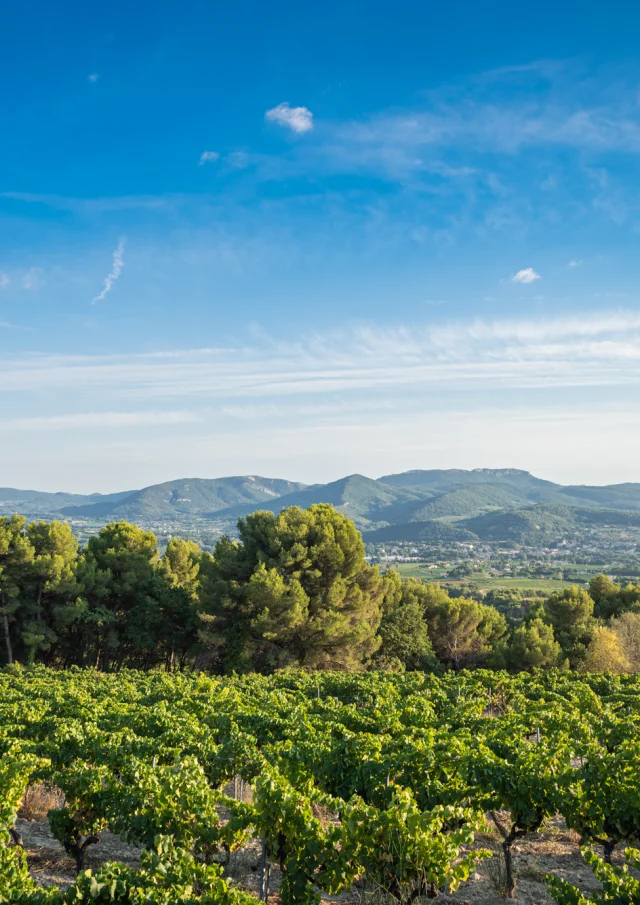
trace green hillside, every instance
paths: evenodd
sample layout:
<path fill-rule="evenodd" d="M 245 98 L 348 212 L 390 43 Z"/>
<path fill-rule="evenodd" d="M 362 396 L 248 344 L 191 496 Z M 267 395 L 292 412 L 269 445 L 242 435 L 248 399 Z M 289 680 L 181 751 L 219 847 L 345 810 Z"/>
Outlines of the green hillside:
<path fill-rule="evenodd" d="M 452 543 L 478 540 L 475 534 L 465 529 L 439 521 L 422 521 L 396 525 L 391 525 L 372 531 L 364 532 L 363 537 L 366 542 L 377 543 L 387 543 L 407 541 L 446 545 Z"/>
<path fill-rule="evenodd" d="M 605 509 L 600 510 L 596 509 L 582 509 L 576 512 L 576 517 L 580 523 L 586 526 L 601 527 L 640 527 L 640 512 L 632 511 Z"/>
<path fill-rule="evenodd" d="M 292 491 L 301 489 L 304 485 L 290 481 L 252 476 L 241 476 L 215 479 L 184 479 L 151 486 L 135 492 L 114 503 L 97 503 L 86 506 L 64 508 L 60 511 L 66 516 L 116 520 L 149 521 L 191 515 L 202 517 L 212 517 L 220 511 L 234 505 L 242 504 L 254 508 L 265 501 L 270 501 Z"/>
<path fill-rule="evenodd" d="M 23 490 L 12 488 L 0 488 L 0 513 L 10 513 L 19 512 L 26 515 L 62 512 L 63 507 L 87 504 L 113 504 L 129 496 L 131 491 L 118 492 L 110 494 L 95 493 L 86 495 L 61 492 L 51 493 L 29 490 Z"/>
<path fill-rule="evenodd" d="M 419 496 L 414 492 L 389 487 L 380 482 L 358 474 L 354 474 L 325 485 L 313 485 L 286 495 L 258 507 L 276 513 L 289 506 L 298 506 L 305 508 L 315 503 L 329 503 L 353 519 L 359 527 L 363 528 L 374 523 L 393 521 L 406 507 L 408 503 L 414 504 L 419 501 Z M 236 506 L 218 513 L 220 519 L 234 519 L 253 512 L 256 506 Z"/>
<path fill-rule="evenodd" d="M 627 483 L 623 484 L 604 486 L 570 486 L 563 488 L 563 494 L 574 500 L 576 504 L 587 504 L 591 506 L 601 506 L 611 509 L 636 510 L 640 512 L 640 483 Z"/>
<path fill-rule="evenodd" d="M 526 544 L 537 544 L 571 537 L 585 528 L 632 527 L 640 527 L 640 513 L 616 510 L 590 509 L 554 504 L 540 504 L 526 509 L 505 511 L 500 510 L 460 521 L 457 525 L 465 528 L 483 540 L 492 542 L 509 541 Z"/>
<path fill-rule="evenodd" d="M 575 533 L 576 525 L 575 510 L 565 506 L 554 504 L 540 504 L 526 509 L 505 511 L 500 510 L 464 520 L 461 525 L 481 539 L 487 541 L 510 541 L 520 543 L 542 543 Z"/>
<path fill-rule="evenodd" d="M 441 494 L 416 508 L 408 521 L 415 522 L 421 522 L 439 518 L 458 517 L 467 517 L 475 514 L 479 514 L 489 509 L 498 509 L 514 507 L 521 507 L 526 504 L 526 499 L 513 490 L 499 486 L 493 486 L 489 484 L 478 484 L 453 490 Z"/>
<path fill-rule="evenodd" d="M 380 481 L 391 486 L 443 492 L 461 487 L 482 484 L 494 485 L 498 484 L 512 488 L 521 496 L 525 497 L 529 494 L 562 491 L 562 486 L 535 477 L 526 471 L 518 469 L 485 469 L 468 470 L 457 469 L 439 470 L 416 470 L 381 477 Z"/>
<path fill-rule="evenodd" d="M 524 470 L 523 469 L 419 470 L 385 476 L 377 480 L 356 473 L 326 484 L 305 485 L 298 482 L 253 476 L 236 476 L 212 479 L 183 479 L 150 486 L 133 492 L 83 495 L 18 490 L 11 488 L 0 489 L 0 513 L 20 512 L 31 517 L 65 517 L 96 524 L 122 519 L 150 526 L 166 523 L 179 525 L 194 519 L 211 523 L 213 531 L 234 532 L 238 518 L 262 508 L 277 513 L 289 506 L 307 507 L 315 503 L 329 503 L 354 520 L 370 542 L 404 541 L 443 544 L 475 540 L 543 545 L 584 532 L 640 527 L 640 484 L 601 486 L 564 486 L 537 478 Z"/>

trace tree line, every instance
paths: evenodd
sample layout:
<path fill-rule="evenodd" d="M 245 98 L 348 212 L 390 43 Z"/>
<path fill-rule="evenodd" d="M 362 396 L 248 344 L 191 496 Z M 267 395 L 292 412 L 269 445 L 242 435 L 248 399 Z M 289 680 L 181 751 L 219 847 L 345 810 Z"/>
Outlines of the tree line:
<path fill-rule="evenodd" d="M 238 522 L 239 540 L 222 537 L 211 555 L 191 541 L 173 537 L 160 557 L 156 535 L 124 521 L 108 524 L 80 550 L 69 525 L 60 521 L 28 523 L 21 515 L 0 519 L 0 663 L 94 666 L 107 671 L 123 667 L 209 670 L 217 674 L 270 672 L 289 667 L 354 671 L 370 668 L 400 670 L 486 667 L 516 671 L 558 666 L 583 671 L 640 672 L 640 584 L 622 587 L 603 575 L 592 579 L 589 588 L 575 586 L 534 603 L 517 624 L 491 605 L 466 597 L 452 597 L 438 585 L 403 579 L 392 569 L 383 575 L 366 561 L 363 541 L 353 522 L 326 503 L 303 510 L 295 506 L 278 513 L 256 512 Z"/>

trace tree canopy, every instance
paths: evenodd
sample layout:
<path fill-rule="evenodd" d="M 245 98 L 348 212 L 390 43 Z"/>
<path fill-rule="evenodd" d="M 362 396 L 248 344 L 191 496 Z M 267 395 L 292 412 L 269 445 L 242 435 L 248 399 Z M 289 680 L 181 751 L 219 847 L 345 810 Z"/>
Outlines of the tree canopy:
<path fill-rule="evenodd" d="M 536 601 L 499 608 L 486 602 L 503 603 L 505 594 L 479 599 L 415 579 L 404 580 L 393 568 L 383 574 L 367 561 L 362 538 L 352 521 L 327 503 L 303 509 L 294 506 L 276 514 L 263 510 L 238 521 L 238 538 L 221 537 L 210 554 L 188 539 L 170 538 L 161 556 L 154 533 L 120 520 L 104 527 L 80 550 L 69 525 L 60 521 L 27 523 L 23 517 L 0 518 L 0 664 L 43 662 L 53 666 L 90 665 L 108 671 L 125 667 L 203 668 L 219 673 L 271 672 L 290 667 L 352 671 L 372 668 L 399 671 L 486 667 L 525 671 L 563 665 L 579 670 L 640 671 L 640 586 L 620 585 L 603 575 L 592 580 L 589 589 L 575 586 Z"/>
<path fill-rule="evenodd" d="M 352 522 L 328 504 L 317 504 L 305 510 L 293 506 L 277 515 L 267 512 L 255 513 L 239 521 L 239 543 L 223 538 L 216 546 L 213 558 L 205 572 L 202 593 L 203 610 L 208 623 L 204 636 L 224 672 L 252 669 L 264 670 L 293 665 L 309 668 L 355 669 L 366 663 L 381 644 L 377 631 L 380 624 L 383 581 L 377 569 L 367 564 L 361 536 Z"/>

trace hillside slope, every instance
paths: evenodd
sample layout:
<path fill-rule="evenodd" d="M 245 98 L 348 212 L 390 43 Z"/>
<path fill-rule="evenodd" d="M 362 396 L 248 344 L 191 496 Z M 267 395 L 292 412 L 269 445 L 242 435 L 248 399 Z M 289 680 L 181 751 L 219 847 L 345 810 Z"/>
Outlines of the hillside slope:
<path fill-rule="evenodd" d="M 468 471 L 459 469 L 419 470 L 387 475 L 377 480 L 356 473 L 326 484 L 305 485 L 298 482 L 250 475 L 208 479 L 180 479 L 129 492 L 88 495 L 17 490 L 13 488 L 0 488 L 0 514 L 22 513 L 31 518 L 65 517 L 94 524 L 123 519 L 149 526 L 184 524 L 193 519 L 209 521 L 214 531 L 234 532 L 238 518 L 262 508 L 277 513 L 289 506 L 307 507 L 315 503 L 329 503 L 353 519 L 369 540 L 447 543 L 475 538 L 491 542 L 543 543 L 593 528 L 634 526 L 640 513 L 640 484 L 631 483 L 605 486 L 565 486 L 544 480 L 519 469 L 483 469 Z"/>
<path fill-rule="evenodd" d="M 584 529 L 614 527 L 640 527 L 640 512 L 632 512 L 619 510 L 591 509 L 554 504 L 539 504 L 529 508 L 509 511 L 500 510 L 457 522 L 456 526 L 470 531 L 482 540 L 495 542 L 510 541 L 526 544 L 538 544 L 560 539 L 567 539 Z"/>
<path fill-rule="evenodd" d="M 390 522 L 402 512 L 408 503 L 415 505 L 421 501 L 417 493 L 387 486 L 380 482 L 358 474 L 354 474 L 325 485 L 313 485 L 266 503 L 259 508 L 277 513 L 290 506 L 298 506 L 305 508 L 316 503 L 329 503 L 350 517 L 361 527 L 380 522 Z M 231 507 L 218 513 L 218 518 L 231 520 L 247 515 L 257 507 L 244 505 Z"/>
<path fill-rule="evenodd" d="M 507 486 L 484 484 L 476 484 L 470 486 L 457 488 L 438 495 L 414 510 L 411 515 L 410 522 L 421 522 L 439 518 L 466 517 L 481 513 L 487 510 L 507 508 L 517 508 L 527 505 L 527 499 Z"/>
<path fill-rule="evenodd" d="M 106 494 L 94 493 L 89 495 L 60 492 L 51 493 L 31 490 L 23 490 L 12 488 L 0 488 L 0 513 L 10 514 L 17 512 L 26 515 L 42 515 L 50 513 L 61 513 L 64 507 L 92 504 L 113 504 L 129 496 L 132 491 L 128 491 Z"/>
<path fill-rule="evenodd" d="M 255 508 L 262 503 L 303 488 L 302 484 L 285 480 L 265 478 L 258 476 L 238 476 L 234 477 L 211 479 L 184 479 L 151 486 L 135 492 L 114 503 L 101 502 L 89 505 L 66 507 L 60 511 L 66 516 L 98 519 L 142 521 L 167 520 L 186 516 L 211 517 L 230 506 L 241 504 Z"/>

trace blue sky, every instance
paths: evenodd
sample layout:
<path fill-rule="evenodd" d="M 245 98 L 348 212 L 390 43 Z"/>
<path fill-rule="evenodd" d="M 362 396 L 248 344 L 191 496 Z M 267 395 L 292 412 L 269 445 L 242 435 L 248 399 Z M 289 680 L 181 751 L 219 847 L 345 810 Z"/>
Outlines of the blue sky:
<path fill-rule="evenodd" d="M 638 8 L 630 2 L 601 4 L 423 3 L 224 4 L 187 2 L 16 4 L 4 14 L 0 50 L 0 344 L 3 393 L 0 397 L 0 484 L 44 489 L 115 490 L 183 476 L 258 473 L 313 482 L 357 471 L 373 476 L 406 468 L 516 466 L 564 482 L 640 481 L 640 254 L 640 64 L 637 59 Z"/>

